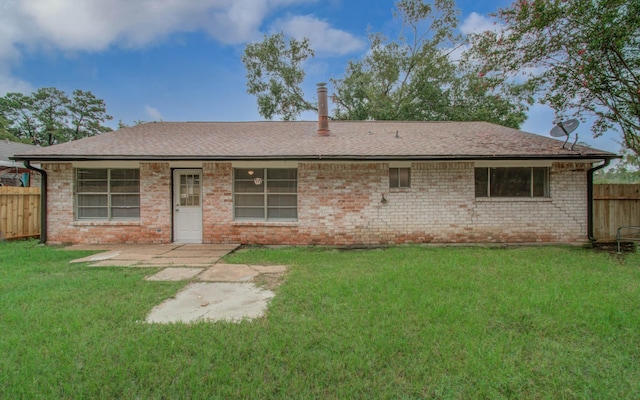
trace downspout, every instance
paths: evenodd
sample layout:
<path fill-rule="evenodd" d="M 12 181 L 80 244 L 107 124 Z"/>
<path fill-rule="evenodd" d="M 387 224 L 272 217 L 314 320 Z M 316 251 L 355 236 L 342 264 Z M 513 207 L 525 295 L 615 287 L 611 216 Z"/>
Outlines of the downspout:
<path fill-rule="evenodd" d="M 587 175 L 587 193 L 588 201 L 587 205 L 588 229 L 588 238 L 591 242 L 593 247 L 597 239 L 594 236 L 593 196 L 593 176 L 595 171 L 599 170 L 608 166 L 611 160 L 609 159 L 604 159 L 602 164 L 594 167 L 588 170 Z"/>
<path fill-rule="evenodd" d="M 47 236 L 47 173 L 43 170 L 32 166 L 28 160 L 23 162 L 27 169 L 40 173 L 41 177 L 40 214 L 40 244 L 45 244 Z"/>

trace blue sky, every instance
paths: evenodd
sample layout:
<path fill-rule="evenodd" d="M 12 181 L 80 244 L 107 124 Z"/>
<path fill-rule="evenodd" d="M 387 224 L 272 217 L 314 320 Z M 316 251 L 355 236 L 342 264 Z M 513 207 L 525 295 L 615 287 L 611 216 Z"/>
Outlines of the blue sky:
<path fill-rule="evenodd" d="M 115 128 L 118 120 L 131 124 L 134 120 L 197 121 L 238 121 L 261 120 L 254 97 L 246 94 L 244 68 L 240 58 L 246 43 L 261 40 L 264 34 L 282 31 L 297 38 L 309 37 L 317 55 L 305 67 L 307 74 L 304 88 L 308 98 L 315 97 L 315 83 L 341 76 L 348 59 L 359 59 L 367 50 L 367 30 L 385 33 L 395 38 L 398 26 L 393 19 L 394 0 L 82 0 L 0 0 L 0 95 L 10 92 L 29 93 L 37 88 L 53 86 L 70 94 L 75 89 L 88 90 L 106 102 L 108 113 L 115 118 L 109 125 Z M 461 33 L 467 33 L 492 27 L 487 14 L 510 4 L 509 0 L 484 1 L 458 0 Z M 534 106 L 529 113 L 529 118 L 521 130 L 546 135 L 553 126 L 554 112 L 543 106 Z M 618 151 L 618 135 L 614 132 L 594 140 L 586 124 L 578 128 L 581 139 L 600 149 Z M 314 115 L 304 114 L 301 119 L 313 119 Z"/>

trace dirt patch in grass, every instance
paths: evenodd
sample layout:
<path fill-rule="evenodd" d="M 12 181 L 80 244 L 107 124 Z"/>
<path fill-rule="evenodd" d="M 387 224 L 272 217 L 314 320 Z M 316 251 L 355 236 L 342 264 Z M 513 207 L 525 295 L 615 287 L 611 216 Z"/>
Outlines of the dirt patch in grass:
<path fill-rule="evenodd" d="M 618 254 L 618 246 L 615 242 L 613 243 L 598 243 L 594 244 L 594 249 L 599 252 L 606 252 L 612 254 Z M 631 253 L 636 252 L 637 244 L 629 242 L 624 242 L 620 244 L 620 254 Z"/>
<path fill-rule="evenodd" d="M 264 273 L 260 274 L 254 278 L 254 283 L 257 287 L 269 290 L 275 292 L 280 285 L 286 280 L 287 271 L 282 272 L 274 273 Z"/>

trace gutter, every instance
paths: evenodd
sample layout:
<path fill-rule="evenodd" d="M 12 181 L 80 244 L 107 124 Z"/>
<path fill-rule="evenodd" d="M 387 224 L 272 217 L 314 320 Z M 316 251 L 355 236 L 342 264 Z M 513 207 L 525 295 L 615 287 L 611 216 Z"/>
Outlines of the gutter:
<path fill-rule="evenodd" d="M 40 173 L 41 177 L 41 181 L 40 218 L 40 244 L 46 244 L 47 232 L 47 173 L 43 170 L 35 167 L 31 165 L 29 160 L 25 160 L 24 164 L 27 169 Z"/>
<path fill-rule="evenodd" d="M 21 161 L 31 160 L 37 162 L 61 162 L 84 161 L 154 161 L 158 162 L 165 161 L 243 161 L 302 160 L 347 161 L 380 161 L 401 160 L 424 161 L 462 161 L 485 160 L 550 160 L 563 161 L 586 160 L 595 160 L 605 158 L 620 158 L 613 154 L 557 155 L 500 155 L 496 156 L 490 155 L 462 155 L 458 156 L 440 155 L 423 156 L 419 155 L 343 155 L 327 154 L 307 155 L 231 155 L 222 156 L 200 155 L 173 155 L 169 156 L 155 155 L 146 156 L 140 155 L 123 156 L 119 155 L 71 156 L 58 155 L 22 157 L 18 155 L 10 159 Z"/>
<path fill-rule="evenodd" d="M 592 168 L 587 171 L 587 212 L 588 238 L 591 242 L 592 246 L 594 246 L 597 239 L 594 236 L 593 196 L 593 178 L 594 172 L 603 168 L 607 167 L 610 163 L 611 159 L 608 158 L 603 160 L 603 164 L 596 166 Z"/>

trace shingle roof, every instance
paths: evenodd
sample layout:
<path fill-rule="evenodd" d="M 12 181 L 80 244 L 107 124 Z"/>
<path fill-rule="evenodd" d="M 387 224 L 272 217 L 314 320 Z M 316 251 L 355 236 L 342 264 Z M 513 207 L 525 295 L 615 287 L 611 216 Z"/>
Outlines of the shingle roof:
<path fill-rule="evenodd" d="M 38 148 L 34 145 L 21 143 L 9 141 L 8 139 L 0 139 L 0 161 L 9 161 L 9 157 L 13 156 L 13 155 L 18 153 L 22 153 Z"/>
<path fill-rule="evenodd" d="M 24 153 L 37 148 L 35 145 L 21 143 L 9 141 L 8 139 L 0 139 L 0 166 L 15 166 L 15 161 L 11 161 L 10 158 L 16 154 L 20 153 Z"/>
<path fill-rule="evenodd" d="M 331 136 L 323 137 L 317 134 L 317 122 L 302 122 L 270 121 L 265 122 L 157 122 L 147 123 L 92 137 L 26 152 L 15 156 L 19 160 L 45 161 L 50 160 L 126 160 L 186 160 L 315 159 L 375 159 L 384 160 L 403 159 L 430 160 L 490 158 L 497 159 L 540 158 L 569 159 L 614 158 L 615 154 L 576 145 L 574 151 L 562 148 L 562 141 L 485 122 L 414 122 L 392 121 L 330 121 Z"/>

